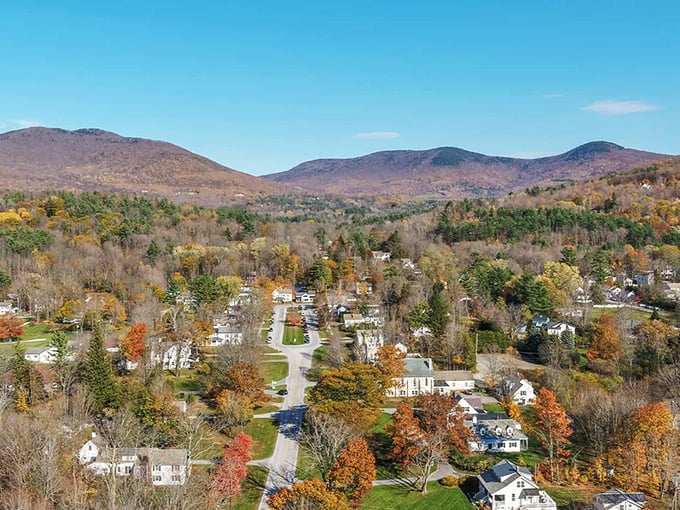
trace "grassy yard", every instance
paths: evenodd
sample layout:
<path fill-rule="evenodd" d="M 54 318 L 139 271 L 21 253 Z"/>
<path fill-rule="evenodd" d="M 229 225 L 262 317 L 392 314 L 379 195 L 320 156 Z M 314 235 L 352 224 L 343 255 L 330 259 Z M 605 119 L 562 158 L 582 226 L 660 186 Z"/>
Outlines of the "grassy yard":
<path fill-rule="evenodd" d="M 274 449 L 278 427 L 274 420 L 267 418 L 255 418 L 245 427 L 244 432 L 252 437 L 253 441 L 253 445 L 252 456 L 254 460 L 263 459 L 271 456 Z"/>
<path fill-rule="evenodd" d="M 411 510 L 462 510 L 474 508 L 459 488 L 447 488 L 442 486 L 437 482 L 430 482 L 428 486 L 428 492 L 424 495 L 410 490 L 410 488 L 397 485 L 391 486 L 375 486 L 364 499 L 361 506 L 362 510 L 379 510 L 388 509 Z"/>
<path fill-rule="evenodd" d="M 268 474 L 268 470 L 262 467 L 256 466 L 249 466 L 247 476 L 242 485 L 242 493 L 234 500 L 229 508 L 233 510 L 255 510 L 258 508 Z"/>
<path fill-rule="evenodd" d="M 179 378 L 171 375 L 167 377 L 167 381 L 173 389 L 174 393 L 187 392 L 192 392 L 197 391 L 202 392 L 206 390 L 205 382 L 201 380 L 195 371 L 182 371 Z"/>
<path fill-rule="evenodd" d="M 283 345 L 304 345 L 304 332 L 302 327 L 298 326 L 291 326 L 287 324 L 284 326 Z"/>
<path fill-rule="evenodd" d="M 269 384 L 273 381 L 280 381 L 288 376 L 288 363 L 283 361 L 264 361 L 261 365 L 261 372 L 266 384 Z"/>
<path fill-rule="evenodd" d="M 571 508 L 571 503 L 591 504 L 593 496 L 601 491 L 591 488 L 570 488 L 558 486 L 546 486 L 545 483 L 542 487 L 555 501 L 559 510 Z"/>
<path fill-rule="evenodd" d="M 43 347 L 48 345 L 50 341 L 50 337 L 53 332 L 61 329 L 58 325 L 50 323 L 30 323 L 24 326 L 24 335 L 16 342 L 0 342 L 0 356 L 12 356 L 16 343 L 24 344 L 23 348 L 34 347 Z M 69 338 L 74 335 L 72 333 L 68 333 Z"/>
<path fill-rule="evenodd" d="M 485 411 L 488 413 L 491 413 L 506 414 L 504 408 L 499 404 L 484 404 L 483 406 Z"/>

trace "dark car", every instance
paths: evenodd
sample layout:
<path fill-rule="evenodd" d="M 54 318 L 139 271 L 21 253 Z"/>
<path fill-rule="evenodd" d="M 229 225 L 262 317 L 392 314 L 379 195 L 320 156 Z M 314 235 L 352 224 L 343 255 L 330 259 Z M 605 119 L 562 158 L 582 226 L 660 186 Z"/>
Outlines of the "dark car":
<path fill-rule="evenodd" d="M 288 394 L 288 390 L 285 388 L 278 390 L 277 393 L 279 395 L 286 395 Z"/>

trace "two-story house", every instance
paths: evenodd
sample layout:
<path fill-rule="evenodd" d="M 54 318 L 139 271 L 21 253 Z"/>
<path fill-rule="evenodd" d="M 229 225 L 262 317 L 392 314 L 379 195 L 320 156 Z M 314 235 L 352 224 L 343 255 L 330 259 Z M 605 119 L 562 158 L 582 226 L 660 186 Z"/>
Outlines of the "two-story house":
<path fill-rule="evenodd" d="M 524 451 L 528 449 L 528 437 L 521 431 L 521 424 L 505 415 L 492 413 L 485 413 L 481 414 L 474 414 L 463 423 L 471 430 L 473 437 L 467 441 L 471 451 L 478 452 L 510 453 Z"/>
<path fill-rule="evenodd" d="M 497 392 L 500 397 L 513 400 L 518 405 L 529 405 L 535 403 L 536 395 L 533 386 L 527 379 L 523 379 L 516 375 L 514 375 L 503 378 L 496 389 Z"/>
<path fill-rule="evenodd" d="M 365 363 L 370 363 L 375 361 L 378 349 L 384 345 L 385 339 L 383 331 L 376 329 L 368 329 L 366 330 L 357 330 L 356 333 L 357 337 L 356 342 L 356 350 L 360 360 Z"/>
<path fill-rule="evenodd" d="M 507 460 L 503 460 L 478 476 L 479 486 L 479 492 L 473 497 L 474 501 L 493 510 L 557 510 L 556 502 L 544 491 L 542 491 L 527 468 L 518 466 Z"/>
<path fill-rule="evenodd" d="M 393 386 L 387 390 L 386 395 L 392 397 L 416 396 L 433 392 L 434 384 L 434 373 L 433 364 L 431 358 L 413 357 L 407 357 L 403 359 L 405 363 L 404 374 L 401 378 L 395 378 Z"/>
<path fill-rule="evenodd" d="M 603 493 L 597 494 L 593 500 L 593 506 L 594 510 L 642 510 L 647 503 L 646 495 L 640 492 L 627 493 L 615 488 L 613 488 Z"/>

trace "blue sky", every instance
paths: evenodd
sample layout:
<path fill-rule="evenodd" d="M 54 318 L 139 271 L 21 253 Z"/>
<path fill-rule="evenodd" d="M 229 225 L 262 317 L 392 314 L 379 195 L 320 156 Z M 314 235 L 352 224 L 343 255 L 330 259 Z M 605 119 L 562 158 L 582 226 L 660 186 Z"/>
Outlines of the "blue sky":
<path fill-rule="evenodd" d="M 455 146 L 488 154 L 533 157 L 562 152 L 587 141 L 603 139 L 644 150 L 680 154 L 680 6 L 671 1 L 368 1 L 142 1 L 105 2 L 0 0 L 0 132 L 33 125 L 69 128 L 97 127 L 122 134 L 170 141 L 244 172 L 259 174 L 285 170 L 304 160 L 327 157 L 350 157 L 386 149 L 421 149 L 442 146 Z"/>

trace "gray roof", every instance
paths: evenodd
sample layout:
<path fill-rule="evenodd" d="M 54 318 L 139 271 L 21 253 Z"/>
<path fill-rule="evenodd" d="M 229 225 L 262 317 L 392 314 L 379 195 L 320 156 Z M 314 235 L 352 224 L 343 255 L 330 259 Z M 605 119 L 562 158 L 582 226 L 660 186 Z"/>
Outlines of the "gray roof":
<path fill-rule="evenodd" d="M 30 347 L 25 350 L 25 355 L 37 355 L 50 350 L 53 347 L 49 346 L 45 346 L 41 347 Z"/>
<path fill-rule="evenodd" d="M 404 359 L 406 376 L 415 377 L 434 377 L 434 371 L 432 367 L 432 360 L 428 358 L 420 358 L 406 357 Z"/>
<path fill-rule="evenodd" d="M 445 371 L 435 371 L 434 375 L 437 380 L 446 381 L 466 381 L 474 379 L 473 375 L 471 371 L 461 370 L 449 370 Z"/>
<path fill-rule="evenodd" d="M 626 493 L 616 488 L 612 488 L 606 492 L 596 495 L 594 499 L 594 503 L 598 503 L 605 508 L 610 508 L 610 507 L 627 501 L 639 504 L 641 505 L 647 502 L 646 496 L 640 492 L 630 493 Z"/>
<path fill-rule="evenodd" d="M 507 460 L 503 460 L 478 476 L 481 485 L 484 486 L 489 494 L 494 494 L 501 490 L 520 478 L 533 482 L 533 477 L 526 467 L 518 466 Z"/>

